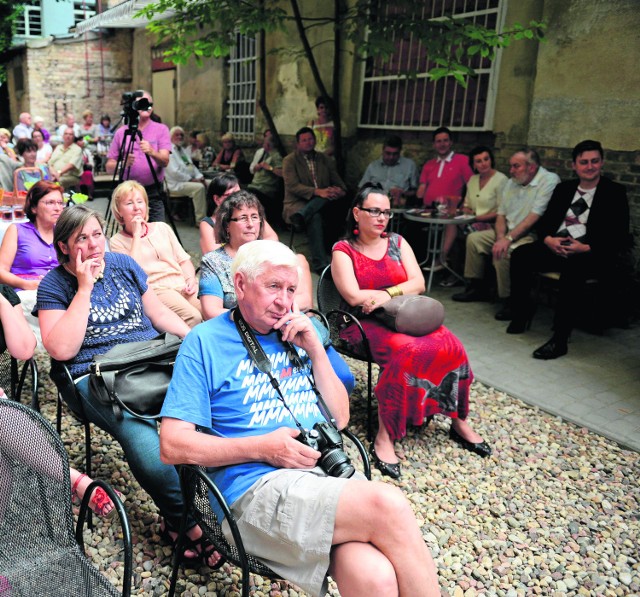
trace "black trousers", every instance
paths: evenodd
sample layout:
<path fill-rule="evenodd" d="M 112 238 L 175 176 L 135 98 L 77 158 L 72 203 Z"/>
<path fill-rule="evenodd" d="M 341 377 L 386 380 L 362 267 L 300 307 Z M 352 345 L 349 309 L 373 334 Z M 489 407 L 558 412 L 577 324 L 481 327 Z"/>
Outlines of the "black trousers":
<path fill-rule="evenodd" d="M 531 296 L 531 292 L 535 279 L 535 273 L 555 271 L 560 273 L 558 301 L 555 309 L 554 322 L 555 335 L 560 339 L 567 339 L 576 322 L 576 315 L 581 312 L 584 301 L 586 280 L 598 278 L 600 288 L 606 287 L 612 281 L 601 261 L 595 258 L 591 252 L 579 254 L 566 258 L 561 257 L 551 252 L 543 242 L 538 241 L 518 247 L 512 252 L 510 265 L 511 287 L 511 304 L 514 321 L 526 321 L 531 317 L 534 307 Z M 602 305 L 604 301 L 598 300 L 597 304 Z"/>
<path fill-rule="evenodd" d="M 149 222 L 165 222 L 164 190 L 159 191 L 155 184 L 154 185 L 144 186 L 148 196 L 149 210 Z"/>

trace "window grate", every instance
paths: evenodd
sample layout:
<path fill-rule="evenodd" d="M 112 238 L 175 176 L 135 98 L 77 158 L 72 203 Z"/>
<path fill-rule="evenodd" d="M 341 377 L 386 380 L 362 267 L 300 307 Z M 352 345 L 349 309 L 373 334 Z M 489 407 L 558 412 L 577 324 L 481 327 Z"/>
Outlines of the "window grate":
<path fill-rule="evenodd" d="M 25 5 L 22 14 L 16 22 L 16 37 L 42 37 L 42 14 L 40 6 Z"/>
<path fill-rule="evenodd" d="M 227 102 L 228 108 L 228 131 L 234 134 L 237 140 L 253 141 L 255 134 L 256 75 L 257 55 L 257 46 L 255 37 L 236 33 L 236 46 L 231 50 L 228 62 L 229 70 L 228 98 Z"/>
<path fill-rule="evenodd" d="M 395 40 L 396 51 L 389 59 L 371 58 L 365 61 L 361 94 L 359 126 L 363 128 L 423 130 L 446 126 L 453 130 L 490 130 L 492 126 L 498 66 L 498 59 L 493 62 L 477 54 L 466 61 L 477 73 L 476 77 L 467 78 L 467 89 L 456 83 L 454 77 L 446 77 L 435 82 L 429 79 L 426 74 L 434 65 L 427 55 L 422 43 L 411 36 Z M 502 23 L 505 0 L 422 0 L 415 9 L 414 19 L 423 20 L 450 15 L 468 20 L 491 29 L 498 30 Z M 392 3 L 384 3 L 379 1 L 378 9 L 388 15 L 395 9 Z M 415 77 L 409 78 L 399 74 L 408 71 L 417 73 Z"/>

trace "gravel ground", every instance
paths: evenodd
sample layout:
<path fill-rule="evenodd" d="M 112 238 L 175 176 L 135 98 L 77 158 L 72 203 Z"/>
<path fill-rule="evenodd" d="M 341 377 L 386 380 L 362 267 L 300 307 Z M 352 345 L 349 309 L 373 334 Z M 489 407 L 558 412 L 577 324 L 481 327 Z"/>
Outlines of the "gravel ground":
<path fill-rule="evenodd" d="M 540 595 L 558 597 L 564 595 L 640 596 L 640 456 L 582 428 L 572 425 L 477 382 L 472 388 L 472 425 L 493 445 L 494 455 L 486 460 L 466 452 L 447 438 L 449 421 L 438 416 L 428 429 L 410 433 L 400 444 L 404 476 L 397 483 L 412 504 L 426 541 L 436 561 L 443 594 L 456 597 Z M 133 479 L 119 446 L 97 428 L 92 434 L 94 476 L 103 478 L 126 495 L 126 505 L 134 537 L 134 595 L 157 596 L 168 592 L 172 550 L 158 537 L 158 515 L 155 506 Z M 212 574 L 208 568 L 181 571 L 178 589 L 183 596 L 239 596 L 239 572 L 228 564 Z M 121 587 L 121 566 L 117 558 L 119 524 L 99 519 L 93 533 L 85 532 L 93 562 Z M 63 420 L 63 437 L 72 465 L 82 470 L 84 458 L 82 425 L 66 414 Z M 251 577 L 252 595 L 292 597 L 303 594 L 287 583 Z M 352 428 L 363 438 L 366 401 L 362 398 L 364 376 L 359 374 L 359 385 L 353 398 Z M 48 359 L 38 358 L 47 396 L 42 400 L 42 412 L 51 422 L 55 420 L 54 389 L 48 378 Z M 333 585 L 330 595 L 340 595 Z M 383 480 L 375 469 L 374 478 Z M 354 361 L 353 368 L 363 371 Z"/>

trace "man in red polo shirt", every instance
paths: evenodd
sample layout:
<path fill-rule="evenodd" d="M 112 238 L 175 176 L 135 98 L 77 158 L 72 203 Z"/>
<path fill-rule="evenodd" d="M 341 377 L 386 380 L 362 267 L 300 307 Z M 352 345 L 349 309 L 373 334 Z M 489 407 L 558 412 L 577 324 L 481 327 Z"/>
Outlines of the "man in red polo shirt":
<path fill-rule="evenodd" d="M 417 198 L 422 199 L 425 206 L 431 206 L 438 197 L 457 197 L 462 198 L 465 185 L 473 173 L 469 165 L 468 158 L 461 154 L 457 154 L 452 150 L 453 144 L 450 130 L 445 127 L 440 127 L 433 132 L 433 146 L 438 156 L 424 164 L 420 178 L 420 185 L 417 191 Z"/>

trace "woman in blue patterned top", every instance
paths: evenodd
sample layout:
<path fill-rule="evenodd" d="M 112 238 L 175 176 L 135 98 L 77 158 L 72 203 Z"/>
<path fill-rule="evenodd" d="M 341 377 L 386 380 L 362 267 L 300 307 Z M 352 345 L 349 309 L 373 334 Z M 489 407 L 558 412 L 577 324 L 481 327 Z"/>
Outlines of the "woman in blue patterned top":
<path fill-rule="evenodd" d="M 239 247 L 250 241 L 262 239 L 268 223 L 266 222 L 264 208 L 256 196 L 246 191 L 239 190 L 225 198 L 216 212 L 215 235 L 221 246 L 203 256 L 198 298 L 200 298 L 204 320 L 215 317 L 236 305 L 236 297 L 230 270 L 232 261 Z M 303 255 L 296 255 L 299 268 L 299 283 L 295 297 L 298 308 L 304 310 L 313 307 L 313 286 L 308 262 Z"/>
<path fill-rule="evenodd" d="M 39 285 L 35 311 L 38 315 L 44 346 L 53 358 L 66 363 L 80 393 L 85 414 L 95 424 L 113 436 L 122 446 L 134 476 L 156 503 L 165 520 L 161 531 L 173 541 L 176 534 L 169 536 L 169 529 L 178 527 L 183 506 L 178 476 L 174 467 L 163 464 L 160 459 L 158 434 L 155 422 L 139 419 L 125 412 L 122 420 L 117 420 L 111 408 L 101 403 L 92 396 L 89 389 L 89 368 L 94 356 L 105 353 L 116 344 L 153 339 L 162 330 L 183 337 L 191 330 L 179 316 L 163 305 L 147 284 L 147 276 L 131 257 L 123 254 L 107 253 L 102 218 L 83 204 L 65 209 L 56 225 L 54 243 L 60 265 L 48 273 Z M 192 540 L 200 539 L 201 530 L 194 525 L 189 533 Z M 205 552 L 204 546 L 193 546 L 186 557 L 194 556 L 194 550 Z"/>

